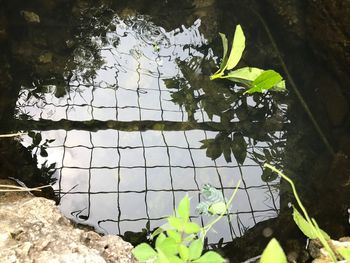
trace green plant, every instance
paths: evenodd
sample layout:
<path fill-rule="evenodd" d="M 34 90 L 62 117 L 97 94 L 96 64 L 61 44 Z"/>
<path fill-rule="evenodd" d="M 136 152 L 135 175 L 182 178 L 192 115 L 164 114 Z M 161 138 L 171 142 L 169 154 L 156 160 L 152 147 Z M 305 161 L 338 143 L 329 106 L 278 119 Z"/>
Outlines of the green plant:
<path fill-rule="evenodd" d="M 309 216 L 299 197 L 294 184 L 292 180 L 275 167 L 269 164 L 264 164 L 264 167 L 267 168 L 276 173 L 280 176 L 290 184 L 292 188 L 293 194 L 303 214 L 303 216 L 293 205 L 293 218 L 297 226 L 302 231 L 304 235 L 311 239 L 318 239 L 328 253 L 331 258 L 333 262 L 337 262 L 336 253 L 331 247 L 328 242 L 331 239 L 327 233 L 320 229 L 315 219 L 309 217 Z M 272 239 L 264 251 L 262 256 L 261 263 L 269 263 L 268 259 L 273 257 L 275 258 L 274 262 L 280 262 L 282 263 L 287 262 L 284 253 L 282 249 L 276 240 Z M 341 256 L 347 260 L 349 260 L 350 256 L 350 250 L 345 248 L 337 249 L 337 251 Z"/>
<path fill-rule="evenodd" d="M 241 84 L 247 88 L 246 93 L 250 94 L 267 90 L 273 89 L 279 91 L 285 90 L 285 82 L 280 74 L 273 70 L 265 70 L 253 67 L 245 67 L 234 70 L 232 70 L 239 62 L 242 56 L 243 52 L 245 48 L 245 37 L 242 29 L 240 25 L 237 25 L 235 31 L 231 49 L 229 56 L 228 55 L 228 41 L 226 35 L 222 33 L 219 33 L 222 41 L 223 49 L 223 57 L 220 66 L 219 70 L 209 77 L 212 81 L 219 78 L 226 79 Z"/>
<path fill-rule="evenodd" d="M 203 254 L 204 246 L 204 239 L 207 233 L 223 216 L 226 212 L 238 189 L 240 181 L 236 187 L 234 192 L 227 203 L 214 189 L 207 185 L 202 191 L 207 198 L 207 202 L 205 206 L 210 213 L 218 216 L 207 225 L 202 227 L 195 223 L 190 221 L 190 200 L 187 195 L 180 201 L 175 215 L 167 217 L 168 223 L 159 228 L 152 234 L 152 238 L 156 237 L 154 250 L 148 243 L 142 243 L 134 248 L 132 252 L 136 259 L 142 262 L 171 263 L 183 262 L 206 263 L 218 263 L 225 262 L 225 259 L 219 254 L 213 251 L 208 251 Z"/>

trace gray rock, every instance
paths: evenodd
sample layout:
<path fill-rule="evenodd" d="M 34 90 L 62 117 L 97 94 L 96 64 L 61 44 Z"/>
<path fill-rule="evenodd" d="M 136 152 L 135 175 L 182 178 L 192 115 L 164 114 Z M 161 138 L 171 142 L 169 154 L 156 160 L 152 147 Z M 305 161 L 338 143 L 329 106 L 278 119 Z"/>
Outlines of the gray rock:
<path fill-rule="evenodd" d="M 113 262 L 136 262 L 131 253 L 132 245 L 124 241 L 119 237 L 110 235 L 102 236 L 92 231 L 75 228 L 73 224 L 60 213 L 54 202 L 46 199 L 22 194 L 18 197 L 10 196 L 14 194 L 0 194 L 0 257 L 2 263 L 18 262 L 53 263 L 67 262 L 72 263 L 92 262 L 96 263 Z"/>

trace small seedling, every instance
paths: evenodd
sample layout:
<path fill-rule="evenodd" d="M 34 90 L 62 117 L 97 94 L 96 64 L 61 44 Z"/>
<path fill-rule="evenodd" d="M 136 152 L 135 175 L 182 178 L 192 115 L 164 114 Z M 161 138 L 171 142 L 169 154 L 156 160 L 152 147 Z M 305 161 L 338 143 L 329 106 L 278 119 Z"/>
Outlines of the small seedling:
<path fill-rule="evenodd" d="M 214 200 L 220 200 L 212 205 L 210 205 L 206 208 L 213 214 L 218 215 L 215 219 L 205 226 L 201 227 L 196 223 L 190 221 L 190 200 L 187 195 L 180 201 L 175 215 L 167 217 L 167 224 L 166 224 L 159 228 L 152 234 L 152 238 L 156 238 L 155 243 L 155 248 L 152 248 L 149 244 L 143 243 L 135 247 L 132 252 L 138 261 L 143 262 L 166 263 L 187 263 L 191 262 L 196 263 L 204 263 L 208 262 L 213 263 L 222 263 L 226 261 L 221 255 L 213 251 L 208 251 L 203 254 L 204 246 L 204 239 L 208 231 L 212 228 L 214 224 L 220 220 L 227 211 L 230 204 L 238 189 L 240 182 L 236 186 L 235 190 L 227 204 L 220 198 Z M 217 193 L 209 186 L 207 186 L 203 193 L 213 193 L 217 198 Z M 223 210 L 222 207 L 223 203 L 225 206 Z"/>

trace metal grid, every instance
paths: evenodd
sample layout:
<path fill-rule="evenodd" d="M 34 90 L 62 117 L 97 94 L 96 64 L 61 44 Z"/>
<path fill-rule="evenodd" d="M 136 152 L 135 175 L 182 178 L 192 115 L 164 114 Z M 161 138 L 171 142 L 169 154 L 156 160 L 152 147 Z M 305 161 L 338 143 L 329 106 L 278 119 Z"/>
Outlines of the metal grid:
<path fill-rule="evenodd" d="M 221 236 L 226 242 L 242 235 L 245 230 L 266 219 L 277 215 L 279 207 L 278 189 L 271 184 L 265 183 L 260 178 L 262 168 L 248 157 L 243 166 L 235 162 L 227 163 L 222 156 L 214 161 L 206 157 L 204 149 L 200 149 L 200 140 L 216 137 L 217 132 L 200 130 L 170 131 L 155 130 L 141 131 L 123 131 L 110 129 L 94 131 L 68 130 L 60 129 L 41 132 L 43 138 L 56 139 L 47 150 L 49 155 L 46 159 L 50 162 L 56 162 L 58 182 L 55 186 L 61 198 L 61 209 L 67 215 L 79 221 L 96 226 L 101 231 L 111 233 L 122 234 L 126 231 L 139 231 L 150 221 L 151 229 L 162 224 L 165 216 L 172 214 L 180 199 L 187 193 L 192 197 L 192 219 L 204 224 L 209 219 L 197 215 L 193 209 L 200 200 L 199 190 L 204 184 L 208 183 L 222 190 L 225 197 L 229 198 L 237 181 L 241 179 L 242 183 L 231 209 L 232 212 L 215 227 L 216 233 L 209 233 L 209 241 L 216 243 Z M 205 42 L 199 31 L 200 21 L 195 23 L 191 28 L 168 32 L 139 17 L 125 23 L 118 20 L 117 32 L 109 33 L 110 42 L 119 41 L 117 49 L 111 45 L 101 46 L 100 53 L 106 64 L 96 70 L 96 77 L 92 79 L 83 79 L 80 72 L 76 72 L 70 82 L 69 91 L 63 98 L 56 98 L 52 92 L 42 93 L 40 99 L 32 97 L 27 101 L 29 91 L 25 89 L 17 104 L 20 112 L 29 114 L 35 120 L 45 119 L 56 120 L 64 119 L 74 121 L 98 120 L 103 121 L 134 121 L 153 120 L 162 125 L 162 121 L 188 121 L 186 110 L 170 101 L 172 91 L 166 88 L 162 80 L 183 75 L 175 61 L 195 57 L 203 59 L 203 55 L 190 46 L 199 46 Z M 206 112 L 200 109 L 194 114 L 198 122 L 205 122 L 210 120 Z M 265 142 L 248 148 L 248 152 L 261 151 L 268 146 Z M 156 34 L 152 34 L 145 39 L 144 30 L 156 30 Z M 154 50 L 155 43 L 160 46 L 160 50 Z M 56 87 L 48 86 L 49 90 Z"/>

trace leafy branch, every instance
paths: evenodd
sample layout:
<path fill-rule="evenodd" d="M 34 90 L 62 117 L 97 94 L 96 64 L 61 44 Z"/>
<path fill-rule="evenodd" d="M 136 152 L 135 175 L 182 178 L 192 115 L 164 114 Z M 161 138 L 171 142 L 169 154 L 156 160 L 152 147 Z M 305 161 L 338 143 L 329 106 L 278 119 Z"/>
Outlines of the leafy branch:
<path fill-rule="evenodd" d="M 265 70 L 253 67 L 245 67 L 234 70 L 231 70 L 236 67 L 240 60 L 242 56 L 245 49 L 245 36 L 241 26 L 237 25 L 236 27 L 231 49 L 229 56 L 228 53 L 228 41 L 226 35 L 222 33 L 219 33 L 222 41 L 223 49 L 223 57 L 218 71 L 217 71 L 212 75 L 210 77 L 211 80 L 219 79 L 217 78 L 226 79 L 241 84 L 247 88 L 246 93 L 250 94 L 258 92 L 262 93 L 263 91 L 272 89 L 278 91 L 282 91 L 286 90 L 285 82 L 280 74 L 273 70 Z"/>

